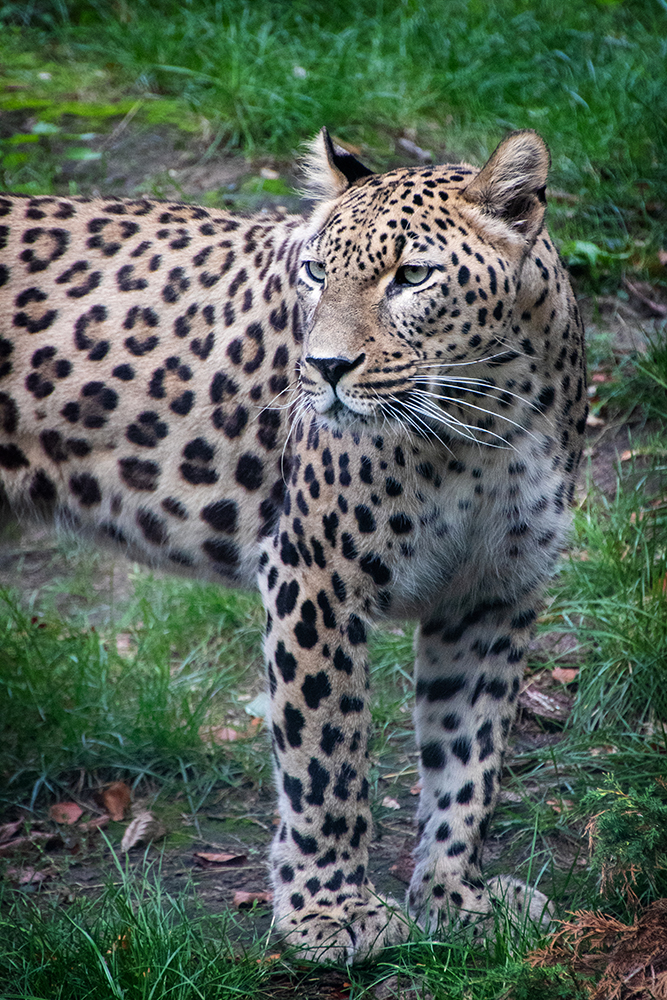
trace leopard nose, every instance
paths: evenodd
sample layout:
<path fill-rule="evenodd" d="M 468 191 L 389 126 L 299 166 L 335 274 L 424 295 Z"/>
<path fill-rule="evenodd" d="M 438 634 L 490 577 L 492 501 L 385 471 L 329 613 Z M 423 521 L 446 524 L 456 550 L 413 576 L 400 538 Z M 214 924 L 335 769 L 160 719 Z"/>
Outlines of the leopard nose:
<path fill-rule="evenodd" d="M 310 356 L 306 357 L 306 361 L 318 369 L 325 380 L 334 388 L 343 375 L 355 369 L 365 361 L 365 353 L 361 353 L 356 359 L 352 360 L 343 357 L 325 358 L 317 358 Z"/>

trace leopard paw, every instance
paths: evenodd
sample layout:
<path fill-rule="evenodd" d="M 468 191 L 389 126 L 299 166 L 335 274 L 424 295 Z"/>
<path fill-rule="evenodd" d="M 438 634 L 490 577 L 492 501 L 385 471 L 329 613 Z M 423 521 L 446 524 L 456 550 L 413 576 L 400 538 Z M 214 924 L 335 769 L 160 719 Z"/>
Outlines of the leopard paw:
<path fill-rule="evenodd" d="M 543 893 L 519 880 L 509 876 L 497 876 L 485 884 L 481 883 L 476 887 L 458 880 L 456 884 L 447 886 L 444 879 L 433 886 L 430 893 L 425 891 L 425 882 L 409 892 L 409 912 L 419 926 L 430 933 L 442 932 L 443 928 L 453 929 L 457 927 L 479 940 L 491 940 L 495 938 L 500 927 L 510 931 L 522 931 L 528 924 L 547 932 L 554 918 L 552 905 Z"/>
<path fill-rule="evenodd" d="M 555 918 L 553 905 L 544 893 L 511 876 L 496 876 L 487 883 L 488 892 L 495 911 L 505 916 L 510 926 L 521 927 L 528 923 L 546 932 Z"/>
<path fill-rule="evenodd" d="M 315 962 L 346 964 L 377 955 L 385 948 L 405 940 L 408 934 L 409 922 L 393 900 L 384 899 L 378 896 L 351 899 L 340 905 L 325 909 L 314 907 L 285 915 L 277 925 L 277 930 L 285 943 L 297 951 L 299 958 Z"/>

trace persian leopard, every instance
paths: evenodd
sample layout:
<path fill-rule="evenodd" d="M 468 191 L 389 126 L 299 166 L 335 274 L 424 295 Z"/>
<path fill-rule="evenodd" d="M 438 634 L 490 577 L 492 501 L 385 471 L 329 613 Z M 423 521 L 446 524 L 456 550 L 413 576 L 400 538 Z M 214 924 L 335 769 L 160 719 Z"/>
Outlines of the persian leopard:
<path fill-rule="evenodd" d="M 18 513 L 35 510 L 115 542 L 135 557 L 231 585 L 259 585 L 268 612 L 265 643 L 280 824 L 270 854 L 278 928 L 308 957 L 342 961 L 367 956 L 404 937 L 407 922 L 395 904 L 377 899 L 367 873 L 371 825 L 368 778 L 369 698 L 367 632 L 375 622 L 416 619 L 415 720 L 422 786 L 418 812 L 420 839 L 408 900 L 409 913 L 428 925 L 492 912 L 493 896 L 506 889 L 520 911 L 523 887 L 512 880 L 488 885 L 481 878 L 481 851 L 498 790 L 502 756 L 517 704 L 525 653 L 545 585 L 565 541 L 586 415 L 583 327 L 569 282 L 543 222 L 549 156 L 544 142 L 531 130 L 508 135 L 481 170 L 466 165 L 408 168 L 377 175 L 332 143 L 325 129 L 313 143 L 308 172 L 317 203 L 309 217 L 240 217 L 191 205 L 135 200 L 5 196 L 1 201 L 0 470 L 5 491 Z"/>

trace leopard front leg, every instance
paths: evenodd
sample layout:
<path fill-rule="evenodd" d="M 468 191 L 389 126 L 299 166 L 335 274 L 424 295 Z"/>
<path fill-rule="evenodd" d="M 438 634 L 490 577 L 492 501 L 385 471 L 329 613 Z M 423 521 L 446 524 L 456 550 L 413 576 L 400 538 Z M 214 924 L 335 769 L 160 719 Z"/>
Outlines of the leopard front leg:
<path fill-rule="evenodd" d="M 498 792 L 503 754 L 516 709 L 530 627 L 535 618 L 536 602 L 527 597 L 517 609 L 498 602 L 480 603 L 467 613 L 447 613 L 432 617 L 421 625 L 416 638 L 416 693 L 415 730 L 419 748 L 422 786 L 418 812 L 420 838 L 408 898 L 411 911 L 419 921 L 432 927 L 443 921 L 474 922 L 485 934 L 492 923 L 493 899 L 502 899 L 516 912 L 540 921 L 548 911 L 547 897 L 515 880 L 495 879 L 486 886 L 481 876 L 481 853 Z"/>
<path fill-rule="evenodd" d="M 406 922 L 392 903 L 378 898 L 367 876 L 368 848 L 372 827 L 368 796 L 368 739 L 370 719 L 366 627 L 343 599 L 344 582 L 311 563 L 310 568 L 284 532 L 274 565 L 265 567 L 260 583 L 268 614 L 265 648 L 271 699 L 271 721 L 280 822 L 270 855 L 277 932 L 304 957 L 314 960 L 349 961 L 376 953 L 406 936 Z"/>

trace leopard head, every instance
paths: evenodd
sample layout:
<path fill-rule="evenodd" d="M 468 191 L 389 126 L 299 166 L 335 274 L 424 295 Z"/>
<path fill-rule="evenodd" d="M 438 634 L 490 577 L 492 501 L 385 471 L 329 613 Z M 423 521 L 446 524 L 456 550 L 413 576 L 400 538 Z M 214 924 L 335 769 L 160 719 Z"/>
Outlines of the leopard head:
<path fill-rule="evenodd" d="M 298 285 L 304 328 L 301 380 L 301 404 L 330 426 L 381 425 L 397 421 L 420 435 L 461 436 L 489 444 L 503 436 L 501 391 L 496 374 L 499 365 L 513 365 L 513 381 L 520 380 L 526 359 L 517 348 L 514 316 L 523 265 L 543 226 L 549 153 L 543 140 L 532 130 L 508 135 L 481 170 L 463 164 L 401 169 L 378 175 L 372 173 L 350 154 L 335 146 L 324 128 L 312 145 L 307 174 L 319 200 L 310 221 L 310 232 L 302 251 Z"/>

